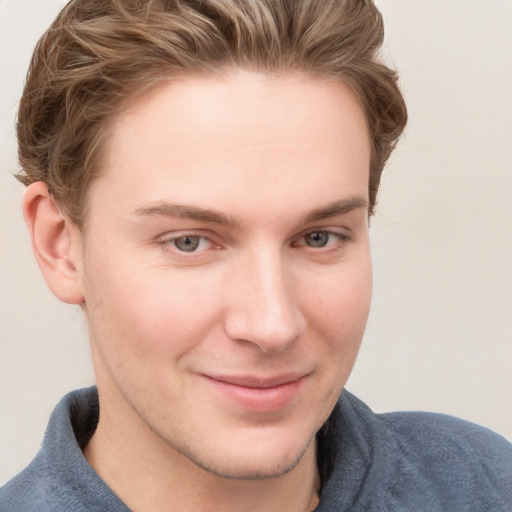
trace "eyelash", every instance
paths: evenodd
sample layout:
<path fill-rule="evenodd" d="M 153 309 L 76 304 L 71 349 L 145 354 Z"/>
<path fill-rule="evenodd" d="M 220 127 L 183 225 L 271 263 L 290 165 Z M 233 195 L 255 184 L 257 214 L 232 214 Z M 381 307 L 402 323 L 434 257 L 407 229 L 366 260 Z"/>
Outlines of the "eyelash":
<path fill-rule="evenodd" d="M 327 235 L 330 239 L 334 239 L 331 244 L 328 239 L 325 245 L 316 246 L 307 244 L 306 242 L 299 243 L 296 241 L 292 242 L 292 246 L 297 247 L 305 247 L 309 248 L 313 250 L 317 250 L 334 247 L 338 247 L 351 240 L 351 239 L 348 235 L 334 231 L 323 229 L 310 231 L 300 236 L 297 240 L 305 240 L 307 236 L 320 235 Z"/>
<path fill-rule="evenodd" d="M 187 251 L 181 250 L 176 246 L 176 242 L 180 240 L 188 239 L 199 239 L 199 243 L 207 241 L 211 246 L 216 244 L 208 237 L 198 233 L 191 232 L 187 232 L 178 236 L 167 237 L 157 241 L 162 246 L 166 248 L 170 247 L 180 254 L 189 254 L 191 255 L 200 253 L 205 251 L 196 251 L 195 249 L 191 251 Z"/>
<path fill-rule="evenodd" d="M 343 233 L 326 229 L 318 229 L 309 231 L 301 235 L 293 240 L 290 245 L 292 247 L 303 247 L 316 252 L 324 249 L 325 252 L 335 250 L 342 247 L 346 243 L 351 241 L 351 237 Z M 158 240 L 158 244 L 175 252 L 180 255 L 190 255 L 190 257 L 196 256 L 203 253 L 209 249 L 220 247 L 210 238 L 202 234 L 193 232 L 186 232 L 177 236 L 168 237 Z M 176 241 L 188 239 L 199 239 L 198 243 L 208 242 L 208 247 L 198 251 L 196 246 L 190 251 L 181 250 L 176 244 Z M 316 246 L 307 244 L 305 238 L 313 235 L 327 235 L 328 239 L 325 245 Z"/>

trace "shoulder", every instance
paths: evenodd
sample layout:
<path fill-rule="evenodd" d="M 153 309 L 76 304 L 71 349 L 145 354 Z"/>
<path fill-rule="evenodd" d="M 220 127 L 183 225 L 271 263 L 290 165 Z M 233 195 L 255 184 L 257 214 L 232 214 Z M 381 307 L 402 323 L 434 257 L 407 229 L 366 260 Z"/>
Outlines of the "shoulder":
<path fill-rule="evenodd" d="M 95 387 L 69 393 L 61 400 L 52 413 L 40 451 L 29 465 L 20 473 L 0 488 L 0 512 L 54 512 L 58 510 L 93 510 L 93 508 L 84 506 L 82 502 L 91 501 L 89 495 L 101 496 L 105 495 L 110 496 L 104 485 L 86 462 L 79 447 L 93 432 L 97 419 L 97 395 Z M 86 497 L 80 501 L 82 494 Z"/>
<path fill-rule="evenodd" d="M 484 510 L 503 511 L 512 509 L 512 444 L 499 435 L 483 427 L 448 415 L 420 412 L 397 412 L 379 415 L 380 420 L 396 442 L 402 457 L 405 474 L 409 471 L 418 474 L 431 485 L 441 489 L 445 500 L 455 503 L 464 502 L 471 506 L 471 510 Z"/>
<path fill-rule="evenodd" d="M 37 456 L 30 465 L 0 488 L 0 512 L 25 512 L 29 510 L 32 512 L 50 512 L 45 497 L 41 483 L 45 478 L 47 471 L 43 455 L 40 451 Z"/>
<path fill-rule="evenodd" d="M 356 414 L 361 422 L 371 426 L 376 432 L 385 433 L 397 443 L 399 447 L 419 459 L 426 459 L 441 463 L 445 460 L 453 461 L 458 458 L 474 461 L 477 468 L 491 466 L 512 472 L 512 444 L 503 437 L 484 427 L 455 417 L 444 414 L 425 412 L 394 412 L 379 414 L 373 413 L 366 405 L 353 395 L 345 391 L 341 397 L 349 406 L 352 414 Z"/>
<path fill-rule="evenodd" d="M 388 431 L 390 431 L 403 449 L 413 450 L 417 457 L 426 458 L 433 463 L 441 464 L 445 461 L 453 462 L 459 458 L 471 464 L 474 469 L 484 469 L 488 467 L 512 472 L 512 444 L 501 436 L 483 427 L 464 420 L 443 414 L 420 412 L 394 412 L 376 415 Z"/>
<path fill-rule="evenodd" d="M 502 512 L 512 510 L 512 444 L 497 434 L 483 427 L 447 415 L 422 412 L 399 412 L 375 414 L 365 404 L 349 393 L 343 392 L 340 402 L 341 423 L 339 432 L 346 437 L 349 430 L 349 441 L 346 445 L 357 444 L 357 453 L 362 453 L 368 462 L 364 478 L 366 492 L 359 490 L 359 499 L 369 506 L 368 510 L 421 510 L 421 503 L 430 503 L 430 510 L 485 511 Z M 374 508 L 376 495 L 384 508 Z"/>

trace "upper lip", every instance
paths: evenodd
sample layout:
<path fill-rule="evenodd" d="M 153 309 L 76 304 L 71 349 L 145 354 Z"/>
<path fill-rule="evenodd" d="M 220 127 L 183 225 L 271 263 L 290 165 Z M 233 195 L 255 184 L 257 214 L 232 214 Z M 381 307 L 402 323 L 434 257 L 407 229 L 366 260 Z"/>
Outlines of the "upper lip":
<path fill-rule="evenodd" d="M 295 382 L 306 376 L 307 373 L 292 372 L 271 376 L 267 376 L 263 377 L 251 375 L 220 375 L 202 374 L 206 377 L 220 382 L 238 386 L 260 389 L 265 389 Z"/>

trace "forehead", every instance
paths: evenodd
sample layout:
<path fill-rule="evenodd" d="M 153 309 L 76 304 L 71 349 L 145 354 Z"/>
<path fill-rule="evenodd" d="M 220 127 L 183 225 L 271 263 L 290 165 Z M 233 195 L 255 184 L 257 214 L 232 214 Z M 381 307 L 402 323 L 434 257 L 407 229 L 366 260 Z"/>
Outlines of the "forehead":
<path fill-rule="evenodd" d="M 208 202 L 214 191 L 219 190 L 233 198 L 239 192 L 263 195 L 270 201 L 303 185 L 301 193 L 332 185 L 324 181 L 336 174 L 340 189 L 346 188 L 346 196 L 358 194 L 367 186 L 370 156 L 370 143 L 363 110 L 355 96 L 343 82 L 322 80 L 299 74 L 272 76 L 251 72 L 236 71 L 221 77 L 188 77 L 163 83 L 137 99 L 116 118 L 110 127 L 105 172 L 94 184 L 91 191 L 93 198 L 102 188 L 115 186 L 118 197 L 126 202 L 158 200 L 164 191 L 175 201 L 184 199 L 180 195 L 194 195 L 195 202 Z M 252 190 L 246 190 L 249 182 Z"/>

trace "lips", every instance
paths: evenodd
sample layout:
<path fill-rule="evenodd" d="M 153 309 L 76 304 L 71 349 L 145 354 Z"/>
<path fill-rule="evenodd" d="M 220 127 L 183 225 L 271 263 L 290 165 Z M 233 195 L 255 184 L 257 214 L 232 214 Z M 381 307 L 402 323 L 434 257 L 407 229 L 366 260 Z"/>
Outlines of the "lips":
<path fill-rule="evenodd" d="M 301 373 L 288 373 L 269 377 L 218 375 L 202 375 L 209 386 L 224 399 L 226 399 L 237 407 L 254 412 L 273 412 L 285 409 L 290 406 L 296 401 L 307 374 Z"/>

